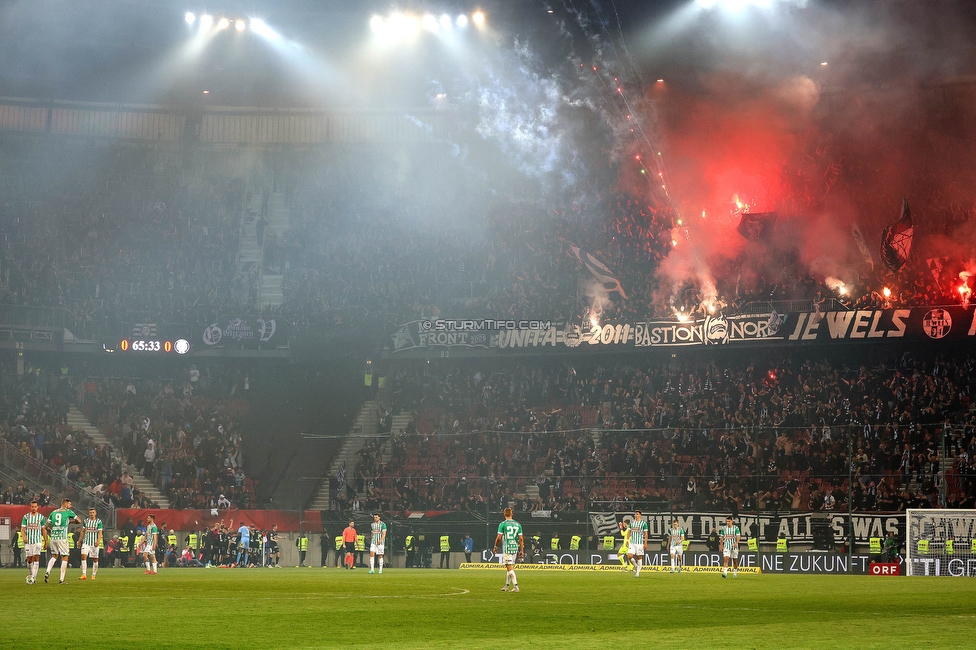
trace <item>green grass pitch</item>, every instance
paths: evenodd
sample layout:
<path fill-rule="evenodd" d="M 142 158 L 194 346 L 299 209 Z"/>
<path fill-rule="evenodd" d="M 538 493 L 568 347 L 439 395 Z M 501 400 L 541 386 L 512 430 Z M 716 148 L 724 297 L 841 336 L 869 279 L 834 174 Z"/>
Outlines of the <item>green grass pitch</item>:
<path fill-rule="evenodd" d="M 522 572 L 519 594 L 502 593 L 503 571 L 387 569 L 383 575 L 368 575 L 365 569 L 163 569 L 154 577 L 135 569 L 100 570 L 97 582 L 79 582 L 79 569 L 70 569 L 66 586 L 58 586 L 56 568 L 50 584 L 25 585 L 23 570 L 0 570 L 0 648 L 295 648 L 328 647 L 596 648 L 635 647 L 634 635 L 641 635 L 649 648 L 971 648 L 976 646 L 976 579 L 825 576 L 741 575 L 735 579 L 709 574 L 643 574 L 638 580 L 625 573 Z"/>

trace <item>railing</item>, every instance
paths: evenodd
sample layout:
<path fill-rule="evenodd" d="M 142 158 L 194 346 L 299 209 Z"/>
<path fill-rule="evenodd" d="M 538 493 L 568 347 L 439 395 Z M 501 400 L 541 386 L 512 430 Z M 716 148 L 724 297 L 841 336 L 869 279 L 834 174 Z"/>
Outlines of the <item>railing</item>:
<path fill-rule="evenodd" d="M 774 311 L 781 313 L 808 312 L 816 311 L 817 304 L 811 299 L 787 300 L 753 301 L 745 304 L 734 311 L 739 314 L 746 314 L 767 313 Z M 819 303 L 819 311 L 850 311 L 850 307 L 836 298 L 827 298 Z"/>
<path fill-rule="evenodd" d="M 50 489 L 56 498 L 60 495 L 72 499 L 74 506 L 80 511 L 85 511 L 90 507 L 94 507 L 107 527 L 112 528 L 116 527 L 116 514 L 114 506 L 106 503 L 94 495 L 91 490 L 80 488 L 59 473 L 32 457 L 23 453 L 14 445 L 6 441 L 0 441 L 0 466 L 11 468 L 24 478 L 42 489 Z"/>

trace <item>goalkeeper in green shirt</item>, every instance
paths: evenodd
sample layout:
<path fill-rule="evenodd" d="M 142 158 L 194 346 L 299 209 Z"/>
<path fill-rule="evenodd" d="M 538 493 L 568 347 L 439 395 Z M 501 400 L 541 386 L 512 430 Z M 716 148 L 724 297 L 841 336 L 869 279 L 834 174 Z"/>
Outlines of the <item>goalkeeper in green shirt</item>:
<path fill-rule="evenodd" d="M 891 562 L 896 561 L 899 555 L 900 546 L 894 532 L 890 531 L 887 537 L 884 541 L 883 550 L 883 554 L 886 561 Z"/>

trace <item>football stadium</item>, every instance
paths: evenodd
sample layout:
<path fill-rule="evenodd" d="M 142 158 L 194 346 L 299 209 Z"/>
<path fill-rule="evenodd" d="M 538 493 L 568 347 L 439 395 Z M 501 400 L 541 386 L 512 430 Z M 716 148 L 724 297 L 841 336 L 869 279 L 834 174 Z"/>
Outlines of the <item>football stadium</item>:
<path fill-rule="evenodd" d="M 603 648 L 626 645 L 708 648 L 970 648 L 976 646 L 976 304 L 976 3 L 952 0 L 7 0 L 0 10 L 0 647 L 312 648 L 378 645 L 395 648 Z"/>

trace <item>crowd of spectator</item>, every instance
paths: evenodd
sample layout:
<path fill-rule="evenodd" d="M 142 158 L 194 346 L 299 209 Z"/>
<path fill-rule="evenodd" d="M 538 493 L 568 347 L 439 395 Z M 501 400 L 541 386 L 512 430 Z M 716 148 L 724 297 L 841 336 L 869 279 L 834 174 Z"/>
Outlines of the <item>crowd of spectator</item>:
<path fill-rule="evenodd" d="M 976 363 L 971 357 L 922 361 L 907 355 L 887 363 L 869 362 L 857 366 L 829 360 L 751 360 L 720 365 L 710 362 L 668 367 L 613 363 L 602 365 L 509 366 L 496 369 L 460 367 L 401 370 L 391 376 L 393 410 L 414 413 L 410 425 L 383 444 L 374 441 L 363 448 L 356 480 L 342 506 L 361 496 L 363 509 L 499 509 L 510 503 L 520 510 L 580 510 L 595 502 L 656 502 L 703 510 L 903 510 L 909 507 L 976 506 L 976 417 L 970 409 Z"/>
<path fill-rule="evenodd" d="M 689 314 L 704 308 L 706 298 L 695 282 L 663 281 L 658 271 L 673 248 L 677 217 L 670 206 L 625 190 L 605 191 L 613 167 L 579 181 L 554 201 L 527 190 L 523 196 L 499 195 L 448 147 L 431 146 L 394 157 L 379 149 L 289 151 L 247 157 L 231 152 L 175 151 L 154 144 L 6 137 L 0 141 L 0 173 L 5 187 L 0 207 L 0 304 L 67 308 L 77 323 L 210 322 L 221 313 L 245 315 L 272 308 L 259 300 L 260 271 L 283 275 L 284 304 L 272 309 L 298 325 L 345 326 L 373 325 L 386 331 L 408 320 L 440 316 L 536 318 L 578 322 L 593 317 L 619 320 Z M 729 261 L 729 268 L 714 268 L 717 296 L 707 305 L 734 310 L 752 301 L 799 300 L 821 303 L 828 297 L 850 307 L 960 303 L 959 261 L 935 256 L 894 273 L 878 263 L 876 271 L 866 270 L 841 294 L 813 275 L 795 250 L 776 251 Z M 569 246 L 595 253 L 610 265 L 628 294 L 627 300 L 596 286 Z M 276 191 L 287 208 L 288 222 L 268 229 L 267 199 Z M 253 233 L 263 248 L 261 261 L 241 261 L 242 233 Z M 964 213 L 935 234 L 948 236 L 969 223 Z"/>
<path fill-rule="evenodd" d="M 245 395 L 248 381 L 246 373 L 190 366 L 179 379 L 158 380 L 87 377 L 56 368 L 27 365 L 22 375 L 4 366 L 0 386 L 0 441 L 7 445 L 6 452 L 24 457 L 17 465 L 36 475 L 40 465 L 56 474 L 60 487 L 70 487 L 116 508 L 157 508 L 160 504 L 141 491 L 126 466 L 131 466 L 165 494 L 174 508 L 248 508 L 253 504 L 255 481 L 245 475 L 241 423 L 249 408 Z M 22 481 L 16 485 L 0 485 L 0 503 L 25 504 L 36 497 L 45 505 L 51 498 L 50 491 L 31 488 Z M 67 415 L 73 401 L 96 426 L 107 434 L 110 444 L 98 444 L 83 430 L 70 427 Z"/>
<path fill-rule="evenodd" d="M 239 311 L 254 305 L 257 270 L 238 265 L 239 238 L 247 193 L 243 181 L 217 152 L 186 156 L 151 145 L 108 143 L 97 141 L 4 137 L 0 142 L 0 176 L 5 180 L 0 206 L 0 256 L 3 275 L 0 285 L 0 300 L 3 304 L 67 308 L 80 327 L 85 323 L 108 324 L 124 322 L 202 322 L 225 310 Z"/>
<path fill-rule="evenodd" d="M 20 377 L 10 368 L 4 368 L 0 403 L 0 439 L 23 458 L 19 466 L 45 467 L 57 477 L 57 486 L 86 494 L 117 507 L 151 507 L 157 505 L 138 490 L 109 446 L 97 444 L 84 430 L 71 428 L 67 422 L 67 414 L 74 391 L 71 378 L 57 371 L 28 366 Z M 0 499 L 5 503 L 24 504 L 37 497 L 43 506 L 52 501 L 49 489 L 32 489 L 21 480 L 17 487 L 9 486 L 6 491 L 0 490 Z M 29 474 L 38 474 L 36 469 Z"/>
<path fill-rule="evenodd" d="M 185 375 L 172 380 L 126 379 L 87 379 L 82 411 L 106 433 L 128 462 L 161 489 L 174 508 L 215 509 L 251 507 L 255 483 L 245 473 L 241 422 L 250 409 L 245 394 L 248 380 L 246 374 L 202 372 L 192 363 L 185 371 Z"/>

